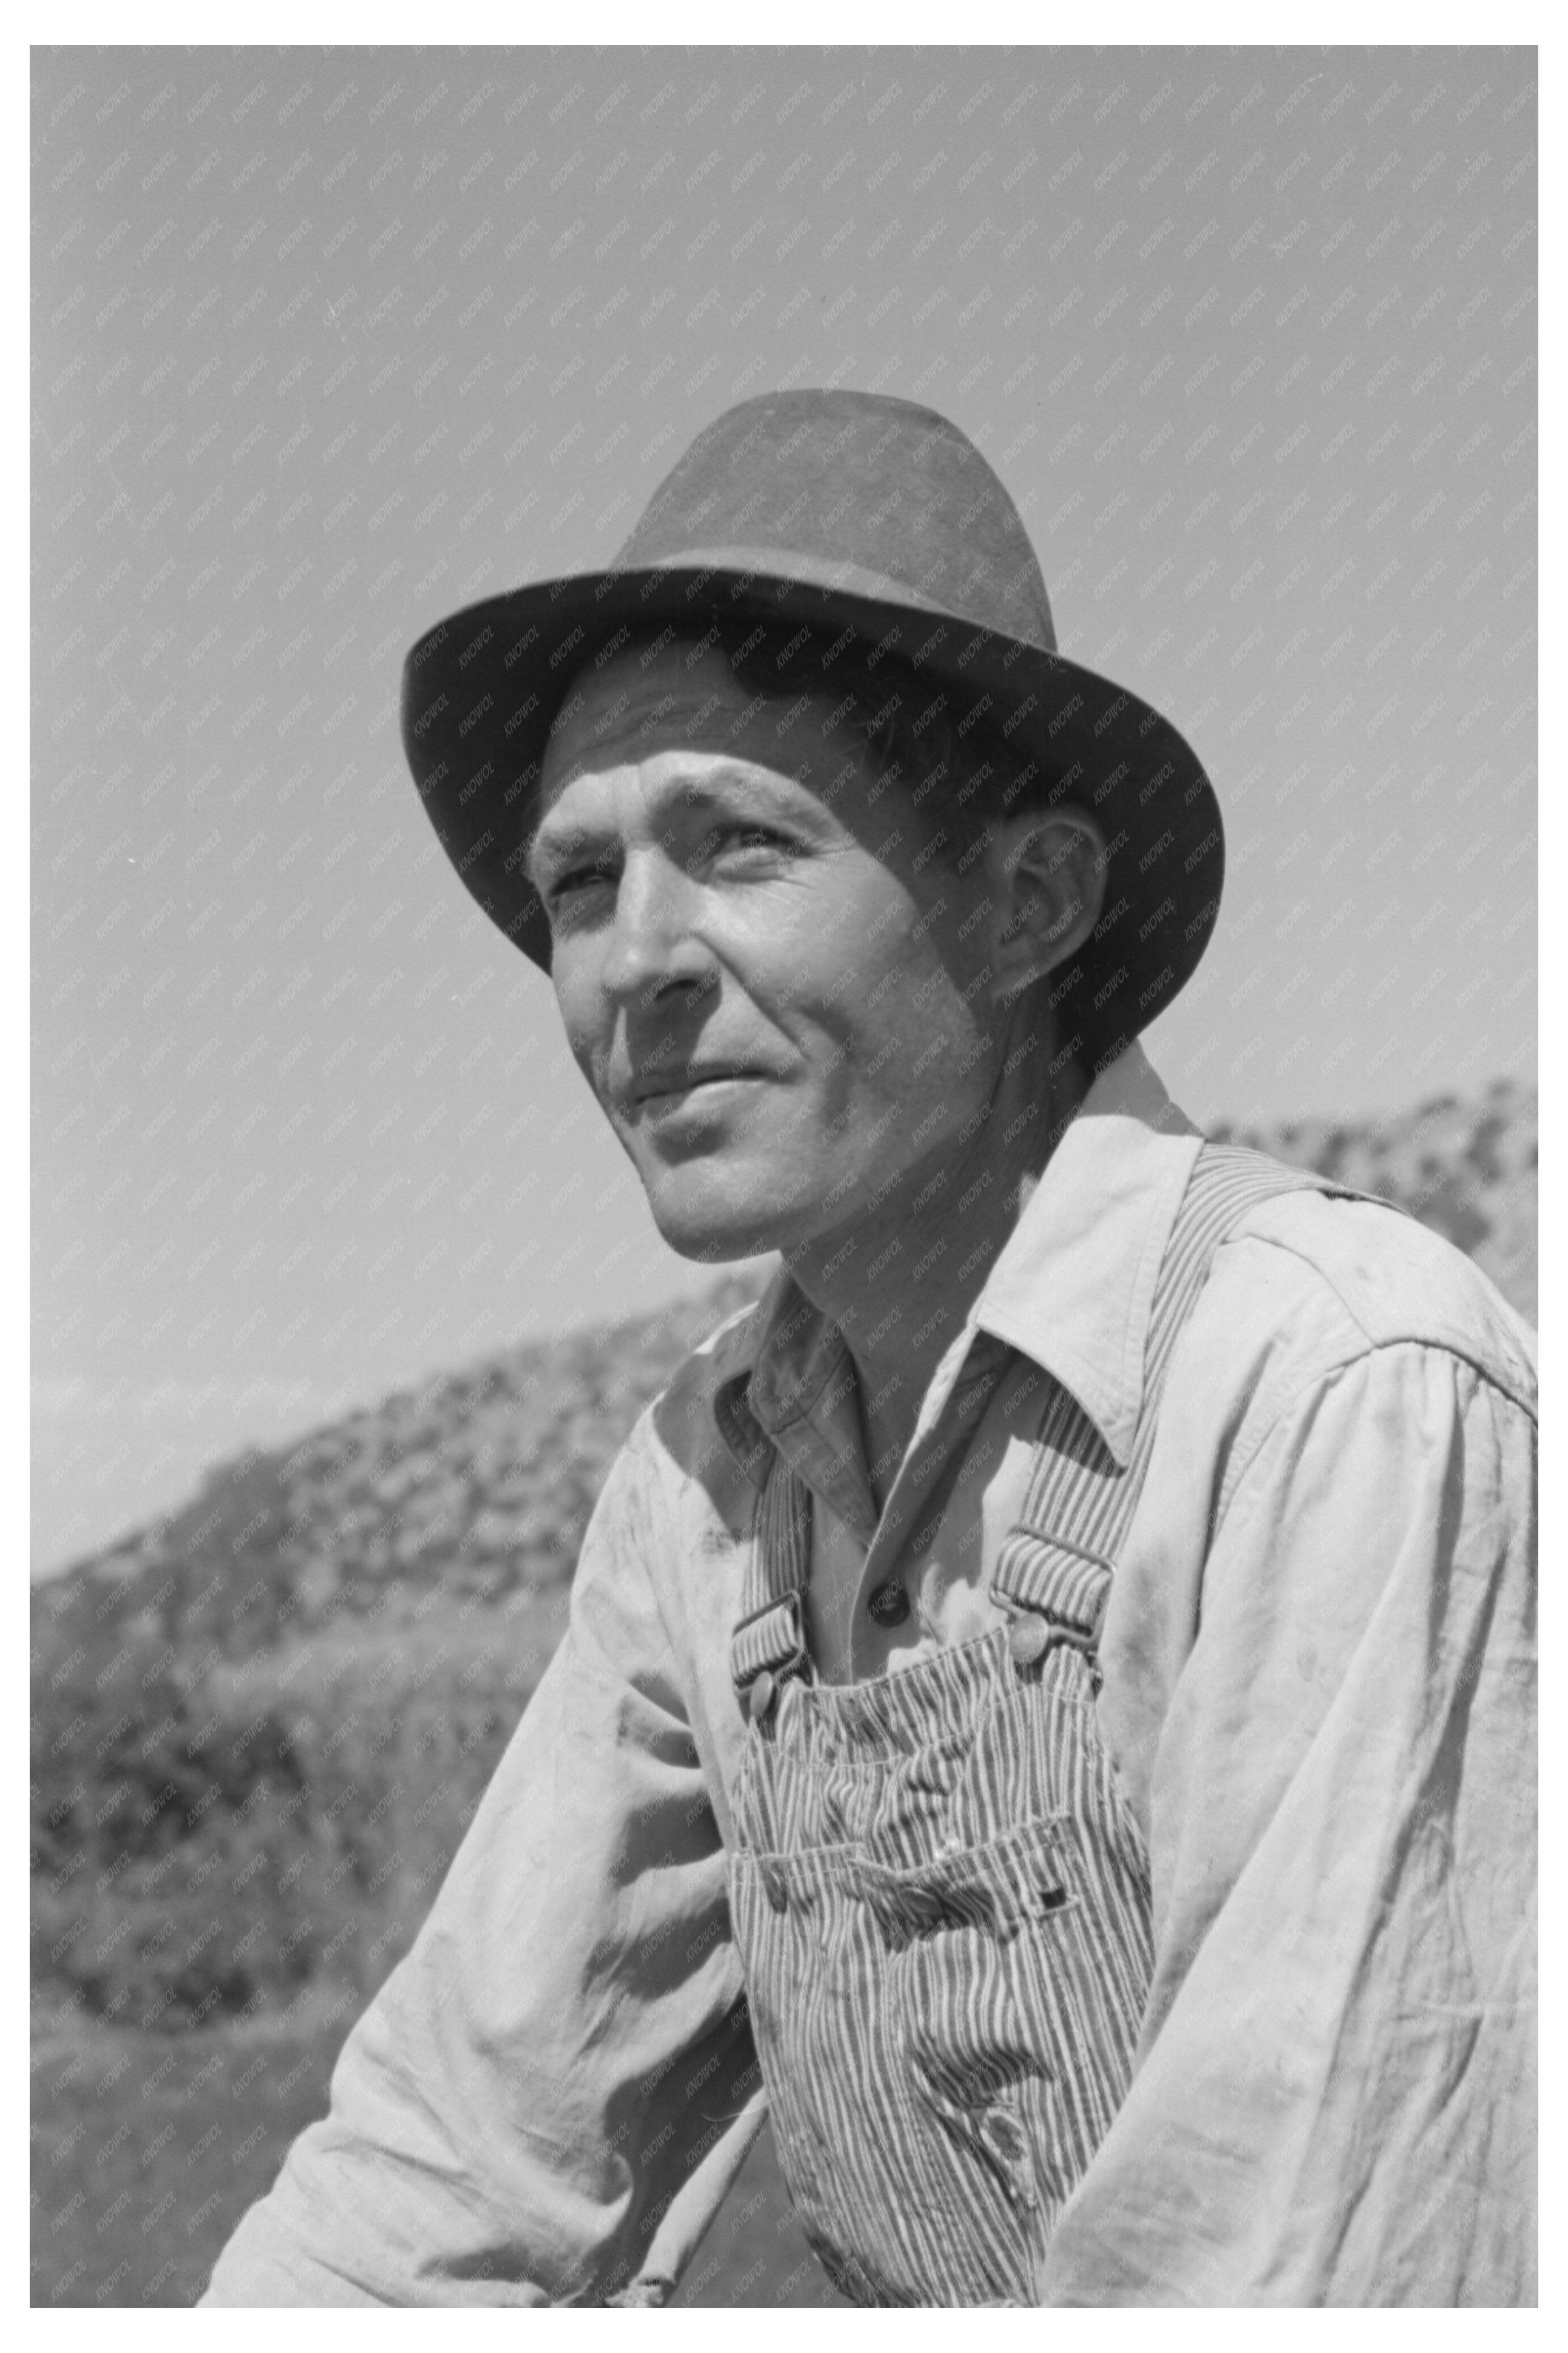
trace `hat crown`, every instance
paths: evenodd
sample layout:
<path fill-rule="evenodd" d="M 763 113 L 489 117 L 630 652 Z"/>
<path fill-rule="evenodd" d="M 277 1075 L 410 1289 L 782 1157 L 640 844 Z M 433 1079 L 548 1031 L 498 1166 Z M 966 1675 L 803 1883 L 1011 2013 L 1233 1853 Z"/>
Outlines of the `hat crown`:
<path fill-rule="evenodd" d="M 939 413 L 900 398 L 850 390 L 800 389 L 766 395 L 737 404 L 705 427 L 663 480 L 614 563 L 614 571 L 697 567 L 713 565 L 895 597 L 1049 651 L 1056 642 L 1045 586 L 1022 518 L 1003 485 L 972 442 Z"/>

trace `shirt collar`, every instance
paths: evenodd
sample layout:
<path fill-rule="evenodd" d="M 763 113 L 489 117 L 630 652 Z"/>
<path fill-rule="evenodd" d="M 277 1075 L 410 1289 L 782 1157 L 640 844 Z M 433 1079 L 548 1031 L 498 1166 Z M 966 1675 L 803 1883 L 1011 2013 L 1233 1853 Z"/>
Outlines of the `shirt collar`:
<path fill-rule="evenodd" d="M 1202 1142 L 1201 1133 L 1173 1103 L 1136 1039 L 1094 1082 L 1066 1129 L 971 1311 L 969 1323 L 1027 1354 L 1072 1392 L 1120 1465 L 1128 1461 L 1141 1407 L 1149 1324 L 1160 1267 Z"/>
<path fill-rule="evenodd" d="M 1136 1040 L 1095 1080 L 1056 1147 L 969 1315 L 963 1342 L 980 1331 L 1025 1354 L 1069 1389 L 1121 1465 L 1128 1461 L 1141 1407 L 1148 1329 L 1159 1269 L 1202 1138 L 1172 1101 Z M 782 1270 L 754 1312 L 721 1336 L 722 1372 L 714 1398 L 716 1425 L 744 1470 L 758 1484 L 766 1473 L 768 1431 L 807 1416 L 842 1367 L 846 1351 L 842 1337 Z"/>

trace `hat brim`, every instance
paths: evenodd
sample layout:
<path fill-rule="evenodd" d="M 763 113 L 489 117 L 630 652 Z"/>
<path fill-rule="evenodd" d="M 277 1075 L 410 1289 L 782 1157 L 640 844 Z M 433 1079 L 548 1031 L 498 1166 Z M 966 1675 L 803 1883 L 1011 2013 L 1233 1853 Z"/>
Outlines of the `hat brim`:
<path fill-rule="evenodd" d="M 572 683 L 592 662 L 652 632 L 700 638 L 715 628 L 731 644 L 758 620 L 804 624 L 836 634 L 846 628 L 927 679 L 960 687 L 970 709 L 984 699 L 983 723 L 1044 777 L 1039 798 L 1080 807 L 1097 820 L 1109 849 L 1104 911 L 1087 944 L 1052 982 L 1059 1030 L 1097 1066 L 1154 1020 L 1190 978 L 1213 930 L 1223 885 L 1225 844 L 1218 802 L 1196 754 L 1162 714 L 1128 690 L 1060 654 L 980 628 L 901 588 L 887 596 L 872 575 L 781 576 L 736 557 L 709 563 L 699 555 L 680 565 L 582 575 L 523 586 L 451 614 L 418 641 L 404 663 L 400 724 L 405 750 L 427 811 L 466 889 L 509 939 L 546 973 L 552 961 L 548 919 L 526 876 L 524 858 L 548 733 Z"/>

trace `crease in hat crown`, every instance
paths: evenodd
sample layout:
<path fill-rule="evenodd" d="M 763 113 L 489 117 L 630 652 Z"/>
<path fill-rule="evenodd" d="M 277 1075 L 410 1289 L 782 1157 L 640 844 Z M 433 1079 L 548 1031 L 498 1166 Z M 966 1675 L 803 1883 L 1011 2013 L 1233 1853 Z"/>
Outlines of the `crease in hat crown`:
<path fill-rule="evenodd" d="M 762 395 L 727 410 L 702 432 L 659 484 L 609 572 L 691 570 L 739 558 L 789 566 L 789 575 L 808 585 L 834 586 L 828 565 L 848 566 L 841 579 L 886 583 L 881 593 L 913 594 L 956 617 L 1051 651 L 1056 643 L 1045 585 L 1017 508 L 979 449 L 957 427 L 933 410 L 888 396 L 842 390 Z M 826 505 L 820 491 L 835 467 L 843 479 Z M 926 554 L 934 524 L 936 554 Z"/>
<path fill-rule="evenodd" d="M 631 533 L 606 567 L 524 584 L 440 620 L 409 652 L 403 671 L 402 741 L 429 817 L 465 887 L 511 942 L 547 972 L 552 958 L 548 920 L 528 881 L 523 847 L 552 722 L 581 674 L 615 636 L 743 631 L 762 617 L 852 632 L 943 691 L 983 701 L 1023 776 L 1041 780 L 1046 807 L 1070 802 L 1092 815 L 1108 842 L 1107 908 L 1087 944 L 1054 981 L 1054 999 L 1097 1039 L 1134 1036 L 1163 1009 L 1195 968 L 1214 926 L 1224 868 L 1220 807 L 1198 757 L 1168 719 L 1141 697 L 1060 652 L 1040 564 L 1016 504 L 975 443 L 938 411 L 886 394 L 800 388 L 757 395 L 709 421 L 655 488 Z"/>

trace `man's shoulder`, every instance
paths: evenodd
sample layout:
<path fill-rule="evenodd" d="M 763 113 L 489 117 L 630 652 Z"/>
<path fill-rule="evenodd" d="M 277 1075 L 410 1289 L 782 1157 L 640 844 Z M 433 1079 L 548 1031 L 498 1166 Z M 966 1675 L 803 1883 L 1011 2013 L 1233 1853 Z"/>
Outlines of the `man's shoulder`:
<path fill-rule="evenodd" d="M 1406 1345 L 1439 1349 L 1465 1362 L 1533 1413 L 1536 1402 L 1535 1334 L 1473 1261 L 1444 1237 L 1389 1203 L 1312 1189 L 1282 1192 L 1250 1209 L 1217 1253 L 1205 1301 L 1206 1319 L 1267 1335 L 1273 1354 L 1298 1357 L 1304 1375 L 1316 1357 L 1326 1370 L 1364 1353 Z"/>

